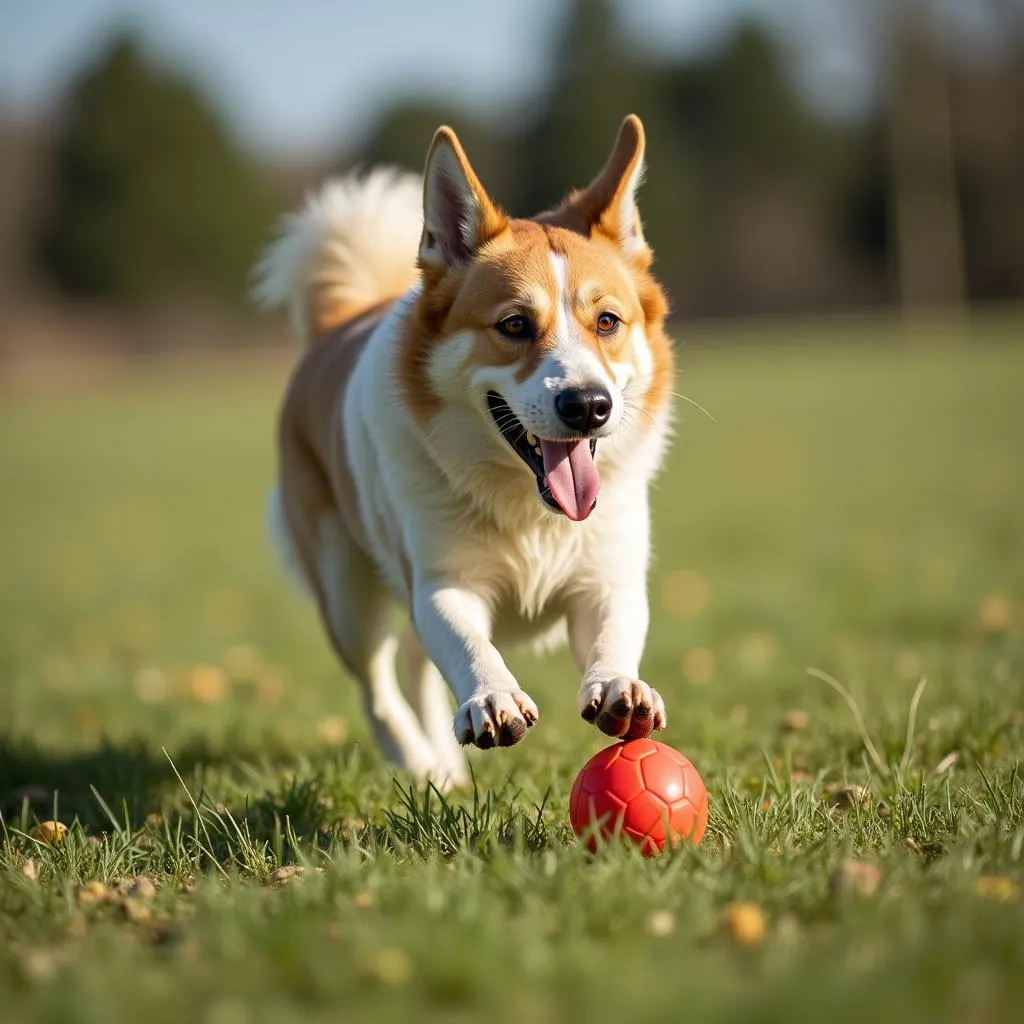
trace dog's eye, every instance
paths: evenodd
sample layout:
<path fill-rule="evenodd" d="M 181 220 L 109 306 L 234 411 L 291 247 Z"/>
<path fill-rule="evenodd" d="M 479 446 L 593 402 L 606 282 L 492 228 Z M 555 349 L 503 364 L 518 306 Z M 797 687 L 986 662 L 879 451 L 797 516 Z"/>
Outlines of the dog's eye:
<path fill-rule="evenodd" d="M 599 334 L 604 335 L 609 335 L 615 332 L 619 326 L 621 321 L 615 314 L 608 312 L 604 312 L 597 318 L 597 329 Z"/>
<path fill-rule="evenodd" d="M 506 337 L 514 340 L 523 341 L 530 340 L 533 336 L 533 328 L 529 319 L 523 315 L 513 314 L 496 323 L 496 329 Z"/>

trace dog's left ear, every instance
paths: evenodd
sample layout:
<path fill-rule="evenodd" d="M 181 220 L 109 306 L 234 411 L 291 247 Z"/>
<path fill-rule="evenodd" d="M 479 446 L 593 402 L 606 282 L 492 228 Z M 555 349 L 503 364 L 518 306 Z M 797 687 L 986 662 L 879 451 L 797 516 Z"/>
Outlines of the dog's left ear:
<path fill-rule="evenodd" d="M 643 233 L 635 197 L 644 173 L 645 136 L 641 120 L 633 113 L 622 121 L 612 152 L 600 174 L 584 189 L 574 193 L 556 210 L 537 218 L 541 222 L 558 223 L 586 234 L 597 230 L 614 240 L 628 259 L 648 263 L 651 255 Z"/>
<path fill-rule="evenodd" d="M 469 259 L 476 250 L 507 227 L 507 218 L 490 199 L 472 168 L 454 131 L 443 125 L 435 134 L 427 159 L 424 175 L 424 222 L 419 255 L 420 266 L 426 271 L 440 271 Z"/>

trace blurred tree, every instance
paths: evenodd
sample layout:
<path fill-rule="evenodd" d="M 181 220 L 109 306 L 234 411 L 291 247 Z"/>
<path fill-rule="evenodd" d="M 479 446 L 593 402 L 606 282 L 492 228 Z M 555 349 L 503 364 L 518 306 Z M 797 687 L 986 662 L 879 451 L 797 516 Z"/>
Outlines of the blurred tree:
<path fill-rule="evenodd" d="M 434 133 L 440 125 L 447 124 L 455 130 L 477 174 L 494 199 L 504 206 L 515 178 L 510 139 L 497 133 L 489 124 L 475 119 L 445 103 L 410 99 L 397 101 L 384 112 L 359 150 L 359 163 L 369 166 L 381 163 L 398 165 L 417 172 L 421 172 Z"/>
<path fill-rule="evenodd" d="M 895 264 L 901 304 L 908 314 L 938 306 L 961 307 L 965 297 L 965 276 L 962 228 L 945 48 L 935 10 L 920 0 L 904 0 L 891 14 L 896 41 L 895 60 L 888 105 L 888 135 Z"/>
<path fill-rule="evenodd" d="M 621 117 L 634 110 L 647 128 L 649 173 L 639 201 L 646 233 L 656 254 L 657 269 L 681 311 L 694 313 L 745 312 L 821 303 L 837 289 L 833 279 L 842 275 L 841 257 L 831 239 L 836 235 L 832 206 L 844 187 L 850 147 L 842 133 L 815 119 L 798 104 L 773 40 L 755 25 L 742 26 L 721 49 L 695 62 L 658 63 L 630 43 L 610 0 L 573 0 L 555 47 L 549 91 L 519 142 L 519 210 L 529 214 L 555 204 L 568 188 L 587 183 L 604 164 Z"/>
<path fill-rule="evenodd" d="M 242 302 L 249 266 L 268 231 L 272 209 L 269 190 L 259 170 L 233 142 L 213 111 L 193 84 L 150 66 L 131 34 L 121 34 L 71 88 L 56 151 L 56 184 L 53 201 L 41 228 L 40 250 L 45 271 L 66 294 L 137 305 L 184 294 L 205 295 Z"/>
<path fill-rule="evenodd" d="M 483 121 L 453 112 L 451 105 L 417 99 L 394 106 L 384 115 L 358 157 L 421 167 L 430 137 L 439 123 L 453 123 L 484 183 L 513 214 L 525 217 L 555 205 L 569 189 L 588 183 L 604 163 L 623 115 L 636 111 L 646 125 L 648 176 L 640 196 L 640 212 L 656 257 L 655 268 L 684 316 L 851 309 L 904 299 L 925 303 L 935 298 L 957 301 L 966 281 L 972 297 L 1003 298 L 1021 295 L 1024 267 L 1021 197 L 1024 193 L 1024 60 L 1017 23 L 999 15 L 998 0 L 962 0 L 1001 27 L 1005 60 L 988 65 L 936 67 L 933 53 L 911 34 L 894 32 L 910 0 L 865 0 L 855 8 L 878 55 L 892 54 L 890 73 L 878 82 L 884 103 L 858 120 L 829 121 L 800 101 L 782 43 L 756 20 L 741 24 L 714 49 L 689 59 L 654 58 L 631 39 L 618 15 L 625 0 L 568 0 L 554 42 L 548 79 L 527 116 L 510 124 L 499 118 Z"/>
<path fill-rule="evenodd" d="M 957 61 L 942 26 L 929 18 L 936 13 L 913 1 L 885 7 L 883 24 L 889 57 L 882 108 L 863 134 L 865 141 L 855 160 L 854 186 L 847 195 L 845 242 L 884 270 L 888 279 L 887 299 L 912 314 L 937 308 L 956 309 L 967 300 L 1018 299 L 1024 292 L 1024 124 L 1019 114 L 1024 96 L 1024 49 L 1019 28 L 998 3 L 979 1 L 973 8 L 973 17 L 990 21 L 989 37 L 1001 42 L 985 61 Z"/>
<path fill-rule="evenodd" d="M 536 103 L 537 113 L 518 135 L 515 148 L 519 163 L 513 207 L 521 215 L 531 215 L 556 205 L 569 190 L 586 185 L 601 169 L 610 152 L 621 120 L 629 113 L 637 113 L 644 122 L 647 138 L 646 162 L 649 170 L 638 201 L 647 236 L 655 252 L 658 271 L 676 297 L 692 251 L 692 227 L 699 214 L 700 195 L 693 181 L 694 162 L 676 122 L 669 70 L 649 59 L 629 39 L 610 0 L 574 0 L 568 7 L 553 49 L 551 77 L 542 98 Z"/>
<path fill-rule="evenodd" d="M 568 6 L 553 52 L 551 78 L 537 107 L 538 115 L 527 123 L 518 150 L 522 156 L 516 205 L 521 215 L 534 214 L 557 204 L 569 189 L 584 186 L 598 173 L 610 152 L 619 124 L 625 115 L 635 111 L 646 121 L 651 118 L 660 98 L 660 75 L 647 73 L 652 69 L 626 38 L 611 0 L 574 0 Z M 541 160 L 528 154 L 542 154 Z"/>
<path fill-rule="evenodd" d="M 674 66 L 666 71 L 674 134 L 690 168 L 691 185 L 699 199 L 692 203 L 685 234 L 693 256 L 679 261 L 684 291 L 694 292 L 694 307 L 703 312 L 751 312 L 813 306 L 829 301 L 844 285 L 845 270 L 835 241 L 834 207 L 848 185 L 852 137 L 817 119 L 798 100 L 775 41 L 757 24 L 742 24 L 721 48 L 698 61 Z"/>
<path fill-rule="evenodd" d="M 964 230 L 964 251 L 969 292 L 972 299 L 1003 300 L 1024 297 L 1024 117 L 1024 39 L 1006 31 L 1004 59 L 981 68 L 955 72 L 950 77 L 951 106 L 959 192 Z"/>

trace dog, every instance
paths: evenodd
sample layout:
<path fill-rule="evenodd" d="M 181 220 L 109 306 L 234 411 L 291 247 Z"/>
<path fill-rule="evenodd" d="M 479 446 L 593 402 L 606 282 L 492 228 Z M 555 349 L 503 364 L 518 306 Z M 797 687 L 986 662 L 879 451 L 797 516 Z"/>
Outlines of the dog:
<path fill-rule="evenodd" d="M 334 652 L 360 686 L 366 713 L 385 756 L 417 777 L 449 788 L 468 781 L 464 745 L 488 748 L 517 744 L 538 721 L 538 707 L 510 671 L 498 650 L 521 643 L 543 651 L 567 639 L 582 676 L 576 705 L 581 716 L 612 737 L 644 737 L 667 724 L 663 699 L 638 676 L 648 625 L 649 485 L 663 459 L 671 431 L 673 349 L 664 329 L 668 300 L 655 278 L 635 199 L 644 169 L 644 130 L 637 116 L 625 118 L 604 168 L 587 188 L 571 192 L 559 207 L 528 219 L 512 218 L 490 199 L 451 128 L 436 130 L 421 178 L 389 167 L 329 182 L 289 219 L 256 268 L 254 294 L 262 307 L 285 307 L 305 349 L 287 388 L 278 422 L 278 482 L 270 498 L 273 536 L 313 594 Z M 396 626 L 397 610 L 407 613 L 405 629 Z"/>

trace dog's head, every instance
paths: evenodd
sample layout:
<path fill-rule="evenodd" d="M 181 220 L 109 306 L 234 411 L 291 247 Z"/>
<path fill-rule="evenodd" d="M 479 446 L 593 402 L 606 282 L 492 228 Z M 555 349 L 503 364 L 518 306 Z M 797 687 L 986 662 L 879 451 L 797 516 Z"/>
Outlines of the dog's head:
<path fill-rule="evenodd" d="M 532 475 L 544 506 L 578 521 L 588 518 L 597 501 L 603 467 L 625 462 L 645 431 L 664 420 L 672 374 L 671 350 L 662 330 L 667 302 L 649 271 L 652 255 L 643 235 L 634 197 L 643 171 L 644 137 L 640 120 L 632 115 L 623 122 L 608 163 L 589 187 L 569 195 L 559 208 L 528 220 L 511 219 L 490 200 L 451 129 L 437 131 L 427 158 L 424 185 L 424 222 L 419 259 L 424 284 L 404 347 L 400 372 L 404 394 L 418 420 L 450 449 L 455 437 L 464 457 L 503 464 L 508 472 Z"/>

